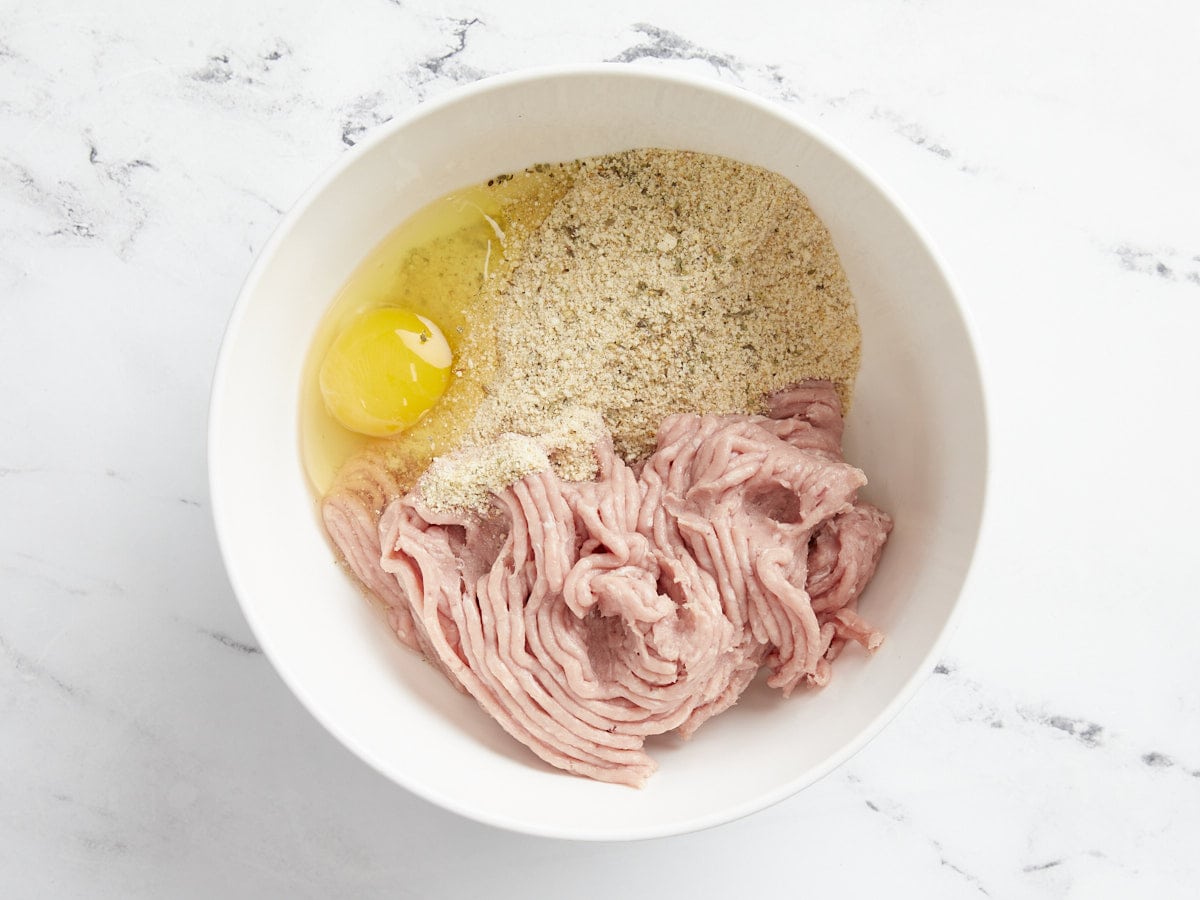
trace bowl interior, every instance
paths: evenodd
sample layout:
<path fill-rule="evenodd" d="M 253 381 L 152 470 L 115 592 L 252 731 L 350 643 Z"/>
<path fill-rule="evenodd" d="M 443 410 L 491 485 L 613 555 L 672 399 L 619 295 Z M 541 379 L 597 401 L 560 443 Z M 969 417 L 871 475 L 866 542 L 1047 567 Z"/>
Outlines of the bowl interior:
<path fill-rule="evenodd" d="M 734 818 L 791 794 L 844 760 L 881 727 L 927 671 L 958 599 L 978 532 L 985 483 L 986 433 L 981 384 L 968 332 L 947 279 L 919 233 L 871 178 L 810 130 L 755 98 L 720 86 L 643 71 L 612 68 L 509 78 L 479 85 L 419 110 L 346 158 L 287 217 L 250 276 L 230 324 L 214 387 L 210 429 L 210 472 L 214 517 L 230 577 L 253 631 L 285 680 L 316 717 L 358 755 L 401 784 L 464 815 L 522 831 L 563 837 L 628 838 L 680 832 Z M 649 744 L 662 768 L 641 791 L 571 778 L 541 763 L 417 657 L 401 647 L 333 561 L 305 483 L 298 451 L 298 382 L 308 343 L 325 308 L 358 261 L 404 217 L 449 191 L 535 162 L 564 160 L 645 145 L 717 153 L 778 171 L 804 190 L 833 237 L 856 297 L 864 338 L 863 362 L 846 436 L 846 453 L 871 479 L 865 495 L 895 516 L 896 530 L 861 608 L 889 637 L 870 660 L 852 648 L 838 662 L 831 685 L 784 700 L 761 685 L 686 743 L 667 735 Z"/>

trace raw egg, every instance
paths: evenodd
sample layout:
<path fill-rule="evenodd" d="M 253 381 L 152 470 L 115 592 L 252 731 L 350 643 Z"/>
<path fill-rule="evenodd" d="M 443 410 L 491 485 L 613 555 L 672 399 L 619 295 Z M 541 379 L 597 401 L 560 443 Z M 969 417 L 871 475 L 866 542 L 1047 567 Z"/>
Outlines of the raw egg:
<path fill-rule="evenodd" d="M 381 307 L 359 314 L 334 340 L 323 360 L 319 373 L 319 385 L 327 410 L 345 428 L 361 434 L 378 437 L 394 435 L 413 425 L 435 405 L 446 389 L 451 376 L 452 352 L 441 330 L 430 320 L 408 309 L 396 307 Z"/>

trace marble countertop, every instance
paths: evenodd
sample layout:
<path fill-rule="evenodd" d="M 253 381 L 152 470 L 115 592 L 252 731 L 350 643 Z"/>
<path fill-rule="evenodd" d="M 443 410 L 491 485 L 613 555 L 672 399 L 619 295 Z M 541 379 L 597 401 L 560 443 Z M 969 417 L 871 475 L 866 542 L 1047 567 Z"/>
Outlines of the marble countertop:
<path fill-rule="evenodd" d="M 0 7 L 0 851 L 0 893 L 7 897 L 467 897 L 867 895 L 938 897 L 1185 896 L 1200 876 L 1200 594 L 1194 580 L 1200 380 L 1199 8 L 1189 2 L 902 2 L 679 4 L 609 0 L 598 13 L 585 4 L 357 0 L 179 3 L 6 0 Z M 804 793 L 750 818 L 699 834 L 630 845 L 566 844 L 503 833 L 429 806 L 368 769 L 310 719 L 256 648 L 221 568 L 207 506 L 204 437 L 209 383 L 223 328 L 244 274 L 282 213 L 326 166 L 393 115 L 459 84 L 528 65 L 609 60 L 707 74 L 773 99 L 815 122 L 889 181 L 929 230 L 955 272 L 982 339 L 994 440 L 995 490 L 958 634 L 925 687 L 887 730 L 852 761 Z"/>

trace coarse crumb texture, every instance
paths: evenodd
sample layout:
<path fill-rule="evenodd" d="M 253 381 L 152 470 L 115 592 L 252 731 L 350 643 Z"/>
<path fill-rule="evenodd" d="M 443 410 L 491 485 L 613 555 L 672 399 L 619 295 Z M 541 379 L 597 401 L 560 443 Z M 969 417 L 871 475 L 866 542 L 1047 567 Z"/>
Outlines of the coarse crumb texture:
<path fill-rule="evenodd" d="M 528 475 L 548 468 L 550 463 L 547 453 L 535 438 L 519 434 L 503 434 L 485 446 L 474 448 L 466 452 L 453 453 L 435 458 L 420 482 L 425 501 L 436 507 L 455 507 L 484 511 L 489 505 L 490 494 L 495 484 L 508 485 Z"/>
<path fill-rule="evenodd" d="M 494 312 L 496 365 L 465 442 L 483 448 L 503 434 L 557 435 L 549 457 L 561 477 L 577 481 L 595 476 L 591 449 L 599 425 L 580 408 L 597 410 L 619 453 L 633 463 L 653 451 L 656 431 L 666 415 L 683 412 L 727 413 L 760 411 L 766 393 L 810 377 L 834 381 L 847 409 L 860 355 L 860 336 L 851 292 L 828 233 L 799 190 L 782 176 L 725 158 L 690 152 L 644 149 L 582 160 L 572 185 L 524 244 L 505 275 L 484 285 Z M 453 480 L 424 479 L 422 488 L 427 500 L 438 506 L 475 506 L 481 485 L 500 488 L 511 481 L 512 465 L 486 453 L 467 490 L 458 490 Z"/>
<path fill-rule="evenodd" d="M 521 478 L 552 466 L 564 480 L 580 481 L 592 479 L 596 473 L 596 462 L 593 448 L 605 433 L 604 423 L 597 411 L 591 407 L 567 406 L 559 418 L 552 422 L 544 432 L 535 436 L 505 432 L 489 442 L 435 458 L 420 481 L 423 497 L 427 505 L 436 510 L 469 509 L 486 514 L 491 509 L 491 494 Z"/>

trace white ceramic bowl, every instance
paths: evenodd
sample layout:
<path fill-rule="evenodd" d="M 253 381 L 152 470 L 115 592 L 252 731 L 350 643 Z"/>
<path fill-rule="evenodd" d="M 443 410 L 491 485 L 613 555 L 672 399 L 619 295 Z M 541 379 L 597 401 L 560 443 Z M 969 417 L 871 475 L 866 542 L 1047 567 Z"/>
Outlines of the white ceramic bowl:
<path fill-rule="evenodd" d="M 948 632 L 978 536 L 986 486 L 986 423 L 980 375 L 965 316 L 935 251 L 886 188 L 809 124 L 747 93 L 707 81 L 637 68 L 606 66 L 522 73 L 484 81 L 417 107 L 342 158 L 288 214 L 257 260 L 232 314 L 216 373 L 210 415 L 209 454 L 212 513 L 230 579 L 258 641 L 287 684 L 320 722 L 362 759 L 413 792 L 465 816 L 517 831 L 575 839 L 631 839 L 685 832 L 731 820 L 789 796 L 844 762 L 882 728 L 930 672 Z M 889 637 L 874 657 L 847 651 L 827 688 L 783 699 L 760 684 L 686 743 L 669 736 L 649 743 L 661 767 L 642 791 L 567 776 L 543 764 L 399 642 L 334 563 L 305 482 L 298 451 L 298 393 L 302 361 L 321 314 L 361 257 L 409 214 L 451 190 L 541 161 L 559 161 L 647 145 L 722 154 L 784 174 L 803 190 L 830 230 L 857 300 L 863 335 L 862 366 L 845 441 L 846 456 L 870 476 L 867 497 L 895 516 L 896 528 L 861 608 Z"/>

